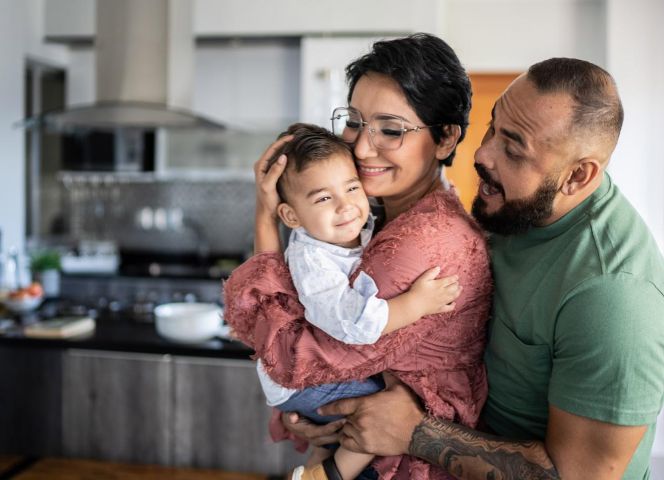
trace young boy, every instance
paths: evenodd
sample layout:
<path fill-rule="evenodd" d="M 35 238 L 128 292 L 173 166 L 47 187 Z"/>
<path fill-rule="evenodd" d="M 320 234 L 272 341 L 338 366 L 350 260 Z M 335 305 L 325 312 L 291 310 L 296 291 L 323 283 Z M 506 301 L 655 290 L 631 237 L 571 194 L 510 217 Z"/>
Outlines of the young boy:
<path fill-rule="evenodd" d="M 359 263 L 362 251 L 371 238 L 374 220 L 370 214 L 369 203 L 358 177 L 350 147 L 331 132 L 313 125 L 294 124 L 283 135 L 294 135 L 270 160 L 268 168 L 282 155 L 286 155 L 288 164 L 277 185 L 282 202 L 276 211 L 285 225 L 292 229 L 285 258 L 308 321 L 339 341 L 351 344 L 373 344 L 382 335 L 411 324 L 425 315 L 451 311 L 461 290 L 456 276 L 438 279 L 439 267 L 432 268 L 419 277 L 409 291 L 389 300 L 377 298 L 378 289 L 372 277 L 361 271 L 351 285 L 349 278 Z M 376 376 L 366 380 L 308 387 L 302 390 L 292 390 L 279 385 L 268 376 L 259 360 L 257 370 L 268 404 L 282 411 L 295 411 L 318 423 L 326 423 L 336 418 L 317 415 L 316 408 L 338 399 L 371 394 L 384 388 L 382 377 Z M 374 456 L 351 452 L 341 447 L 336 450 L 333 461 L 327 460 L 324 467 L 317 463 L 329 456 L 330 449 L 315 449 L 312 459 L 316 464 L 311 467 L 297 467 L 292 476 L 293 480 L 327 478 L 323 469 L 336 468 L 335 476 L 345 479 L 355 478 L 371 461 Z"/>

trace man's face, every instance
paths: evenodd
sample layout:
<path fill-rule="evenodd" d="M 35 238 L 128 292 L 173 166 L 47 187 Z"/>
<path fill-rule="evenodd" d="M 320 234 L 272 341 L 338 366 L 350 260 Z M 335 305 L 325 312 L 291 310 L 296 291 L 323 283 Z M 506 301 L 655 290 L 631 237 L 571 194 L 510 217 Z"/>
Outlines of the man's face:
<path fill-rule="evenodd" d="M 475 166 L 481 180 L 472 211 L 479 223 L 488 231 L 505 235 L 522 233 L 532 226 L 546 226 L 554 216 L 560 184 L 570 162 L 573 142 L 570 138 L 570 124 L 572 112 L 572 99 L 565 94 L 541 94 L 524 75 L 515 80 L 495 104 L 490 125 L 475 156 Z"/>

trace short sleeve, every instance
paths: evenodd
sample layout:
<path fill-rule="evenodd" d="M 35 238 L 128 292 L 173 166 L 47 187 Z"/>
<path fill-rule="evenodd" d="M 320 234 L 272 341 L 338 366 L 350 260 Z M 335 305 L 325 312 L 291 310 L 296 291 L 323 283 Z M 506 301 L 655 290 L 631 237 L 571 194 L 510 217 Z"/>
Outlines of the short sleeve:
<path fill-rule="evenodd" d="M 597 277 L 585 282 L 573 291 L 560 310 L 556 324 L 551 381 L 549 387 L 549 402 L 568 412 L 602 421 L 624 425 L 643 425 L 655 422 L 662 403 L 664 392 L 664 296 L 652 283 L 629 274 L 616 274 Z"/>

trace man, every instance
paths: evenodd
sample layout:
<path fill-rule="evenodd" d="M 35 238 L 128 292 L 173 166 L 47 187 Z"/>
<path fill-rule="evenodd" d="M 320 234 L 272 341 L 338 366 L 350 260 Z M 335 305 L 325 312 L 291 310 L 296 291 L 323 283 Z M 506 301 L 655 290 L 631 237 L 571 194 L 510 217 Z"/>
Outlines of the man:
<path fill-rule="evenodd" d="M 649 479 L 649 456 L 664 392 L 664 260 L 645 225 L 605 172 L 619 135 L 624 114 L 612 76 L 595 65 L 576 59 L 551 59 L 535 65 L 511 84 L 494 106 L 492 121 L 474 160 L 482 181 L 472 209 L 476 219 L 489 231 L 496 288 L 486 359 L 490 394 L 482 416 L 487 428 L 475 431 L 427 415 L 404 385 L 396 384 L 373 396 L 339 401 L 320 410 L 324 415 L 347 414 L 341 442 L 347 448 L 382 455 L 411 454 L 442 466 L 458 478 L 545 479 Z M 292 431 L 329 440 L 330 430 L 294 424 Z"/>

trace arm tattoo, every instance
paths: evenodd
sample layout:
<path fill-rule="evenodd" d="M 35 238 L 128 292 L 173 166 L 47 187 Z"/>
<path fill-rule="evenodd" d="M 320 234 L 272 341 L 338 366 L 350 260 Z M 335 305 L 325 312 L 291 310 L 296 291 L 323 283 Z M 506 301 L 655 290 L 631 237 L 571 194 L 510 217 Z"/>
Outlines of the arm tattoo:
<path fill-rule="evenodd" d="M 460 425 L 427 416 L 415 429 L 409 447 L 409 453 L 442 467 L 456 477 L 464 479 L 509 480 L 560 480 L 559 475 L 541 442 L 507 441 L 496 436 L 476 431 Z"/>

